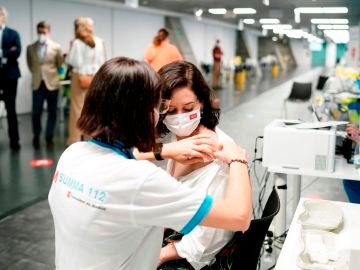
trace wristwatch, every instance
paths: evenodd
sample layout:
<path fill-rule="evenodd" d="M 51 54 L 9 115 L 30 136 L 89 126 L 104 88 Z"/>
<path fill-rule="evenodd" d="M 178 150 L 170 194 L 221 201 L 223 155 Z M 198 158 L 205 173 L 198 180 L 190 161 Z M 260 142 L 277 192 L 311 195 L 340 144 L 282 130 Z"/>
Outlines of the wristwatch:
<path fill-rule="evenodd" d="M 154 155 L 156 160 L 161 161 L 159 160 L 164 160 L 161 155 L 162 150 L 163 146 L 163 144 L 161 143 L 157 145 L 156 151 L 154 151 Z"/>

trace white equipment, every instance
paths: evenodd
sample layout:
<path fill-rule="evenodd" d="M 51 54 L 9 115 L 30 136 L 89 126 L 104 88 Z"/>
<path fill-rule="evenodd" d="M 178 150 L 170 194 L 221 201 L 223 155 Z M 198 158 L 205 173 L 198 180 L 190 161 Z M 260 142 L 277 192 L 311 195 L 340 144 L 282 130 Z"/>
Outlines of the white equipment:
<path fill-rule="evenodd" d="M 336 136 L 336 126 L 328 127 L 319 129 L 307 128 L 296 128 L 296 124 L 301 123 L 298 121 L 284 120 L 276 119 L 266 126 L 264 130 L 263 155 L 263 165 L 266 167 L 271 167 L 287 169 L 293 169 L 295 175 L 297 170 L 308 171 L 321 171 L 334 172 Z"/>

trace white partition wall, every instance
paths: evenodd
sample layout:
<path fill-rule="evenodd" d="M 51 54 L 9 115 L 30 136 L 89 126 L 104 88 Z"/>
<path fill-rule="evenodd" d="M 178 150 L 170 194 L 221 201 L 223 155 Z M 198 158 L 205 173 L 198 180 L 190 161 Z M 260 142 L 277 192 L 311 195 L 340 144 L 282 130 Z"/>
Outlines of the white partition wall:
<path fill-rule="evenodd" d="M 311 67 L 311 52 L 309 48 L 309 44 L 307 40 L 303 39 L 290 39 L 290 46 L 298 66 L 300 67 L 309 68 Z"/>
<path fill-rule="evenodd" d="M 181 20 L 188 38 L 193 50 L 198 63 L 204 62 L 205 63 L 213 63 L 212 54 L 212 50 L 215 44 L 216 39 L 220 39 L 220 45 L 224 53 L 223 58 L 223 63 L 227 66 L 235 55 L 236 47 L 236 31 L 235 27 L 229 27 L 218 25 L 211 24 L 206 22 L 200 22 L 195 20 L 183 19 Z"/>
<path fill-rule="evenodd" d="M 32 24 L 34 31 L 33 40 L 37 39 L 35 34 L 36 24 L 40 21 L 45 20 L 50 23 L 52 30 L 51 28 L 52 39 L 59 43 L 63 49 L 64 52 L 68 52 L 70 41 L 74 36 L 74 20 L 78 17 L 83 16 L 92 18 L 94 21 L 94 31 L 96 36 L 98 36 L 104 40 L 106 45 L 107 55 L 111 55 L 112 48 L 111 17 L 111 11 L 109 8 L 105 8 L 98 6 L 59 1 L 39 0 L 32 0 L 33 2 L 32 10 L 33 16 Z"/>
<path fill-rule="evenodd" d="M 336 53 L 337 51 L 336 44 L 332 42 L 328 42 L 327 44 L 326 51 L 326 64 L 325 62 L 326 67 L 331 68 L 335 67 L 336 61 Z"/>
<path fill-rule="evenodd" d="M 164 26 L 164 16 L 160 15 L 148 14 L 143 12 L 123 10 L 117 9 L 119 10 L 114 10 L 113 35 L 114 56 L 124 56 L 134 58 L 142 61 L 144 57 L 144 52 L 147 47 L 151 45 L 152 41 L 158 30 Z"/>
<path fill-rule="evenodd" d="M 257 31 L 245 29 L 243 32 L 244 41 L 247 47 L 249 54 L 250 58 L 257 60 L 258 58 L 258 37 L 261 36 L 261 33 Z"/>
<path fill-rule="evenodd" d="M 220 39 L 222 48 L 224 52 L 224 63 L 226 64 L 231 60 L 235 53 L 236 32 L 234 27 L 220 23 L 208 21 L 199 22 L 189 16 L 147 9 L 130 9 L 114 2 L 103 0 L 90 0 L 86 2 L 81 0 L 0 0 L 0 4 L 6 7 L 9 13 L 8 26 L 17 30 L 21 37 L 23 50 L 19 60 L 22 77 L 19 81 L 17 101 L 17 113 L 26 113 L 31 111 L 31 93 L 30 74 L 26 65 L 26 46 L 36 40 L 36 25 L 39 21 L 46 20 L 51 24 L 51 37 L 62 46 L 64 53 L 68 51 L 70 42 L 74 35 L 73 23 L 76 18 L 82 16 L 91 17 L 94 21 L 95 34 L 105 41 L 108 59 L 115 56 L 124 56 L 143 60 L 145 50 L 151 43 L 158 29 L 164 26 L 164 19 L 166 15 L 173 16 L 183 16 L 182 22 L 189 40 L 198 62 L 212 63 L 212 49 L 216 39 Z"/>

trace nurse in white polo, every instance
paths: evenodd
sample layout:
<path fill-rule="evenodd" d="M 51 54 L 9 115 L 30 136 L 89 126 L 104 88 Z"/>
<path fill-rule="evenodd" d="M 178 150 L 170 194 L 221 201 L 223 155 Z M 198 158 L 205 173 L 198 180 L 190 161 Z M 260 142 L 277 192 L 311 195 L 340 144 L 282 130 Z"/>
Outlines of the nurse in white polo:
<path fill-rule="evenodd" d="M 96 74 L 88 92 L 78 125 L 82 133 L 92 138 L 88 141 L 75 143 L 65 150 L 58 162 L 49 194 L 49 202 L 55 225 L 56 270 L 94 269 L 105 270 L 115 269 L 142 270 L 156 269 L 160 252 L 164 227 L 171 228 L 185 234 L 189 233 L 198 224 L 230 230 L 246 230 L 250 224 L 251 212 L 251 188 L 246 163 L 245 150 L 230 142 L 224 143 L 221 150 L 214 153 L 215 157 L 229 163 L 229 176 L 228 185 L 224 199 L 213 199 L 205 193 L 184 186 L 160 168 L 148 161 L 135 159 L 132 150 L 135 146 L 141 153 L 155 150 L 155 126 L 159 118 L 160 90 L 158 86 L 158 75 L 144 62 L 119 57 L 107 61 Z M 239 205 L 237 200 L 240 195 L 249 197 L 249 204 Z"/>

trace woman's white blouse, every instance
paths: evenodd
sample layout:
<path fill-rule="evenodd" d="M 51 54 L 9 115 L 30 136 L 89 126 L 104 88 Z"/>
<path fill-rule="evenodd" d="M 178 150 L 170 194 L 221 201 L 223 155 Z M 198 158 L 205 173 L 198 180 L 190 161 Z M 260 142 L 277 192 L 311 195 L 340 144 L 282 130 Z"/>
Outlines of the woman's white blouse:
<path fill-rule="evenodd" d="M 202 226 L 196 226 L 193 231 L 186 235 L 179 241 L 174 244 L 179 255 L 184 258 L 197 270 L 213 262 L 215 256 L 231 239 L 234 233 L 230 231 Z M 214 160 L 213 162 L 204 167 L 198 169 L 184 176 L 176 178 L 177 180 L 186 186 L 198 190 L 198 192 L 205 192 L 214 198 L 220 198 L 224 197 L 228 180 L 229 170 L 228 165 L 219 160 Z M 215 129 L 219 142 L 228 141 L 234 141 L 230 137 L 218 128 Z M 173 162 L 169 159 L 167 170 L 170 171 Z"/>
<path fill-rule="evenodd" d="M 103 40 L 97 37 L 94 37 L 95 45 L 94 49 L 90 47 L 85 43 L 78 39 L 74 40 L 67 57 L 66 62 L 73 67 L 73 71 L 80 74 L 85 75 L 91 75 L 95 74 L 103 63 L 105 62 L 106 58 L 105 49 Z"/>

